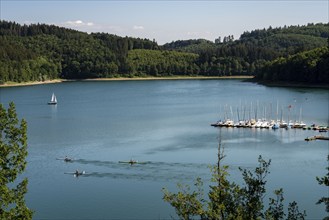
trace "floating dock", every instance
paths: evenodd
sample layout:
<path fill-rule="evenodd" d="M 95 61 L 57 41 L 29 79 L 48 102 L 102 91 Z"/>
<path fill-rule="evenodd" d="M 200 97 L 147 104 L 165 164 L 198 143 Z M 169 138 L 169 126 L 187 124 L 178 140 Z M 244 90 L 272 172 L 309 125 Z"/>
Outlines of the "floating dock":
<path fill-rule="evenodd" d="M 329 137 L 324 136 L 320 135 L 318 135 L 314 136 L 305 138 L 305 141 L 320 140 L 329 140 Z"/>

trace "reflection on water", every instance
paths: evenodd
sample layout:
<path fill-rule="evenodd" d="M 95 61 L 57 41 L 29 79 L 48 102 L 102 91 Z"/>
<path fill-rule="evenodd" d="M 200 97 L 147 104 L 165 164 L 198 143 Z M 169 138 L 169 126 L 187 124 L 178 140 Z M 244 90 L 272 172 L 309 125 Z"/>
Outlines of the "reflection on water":
<path fill-rule="evenodd" d="M 166 181 L 182 181 L 188 179 L 193 180 L 195 177 L 195 173 L 201 173 L 209 168 L 209 164 L 185 163 L 175 163 L 159 162 L 145 161 L 134 164 L 125 163 L 121 163 L 113 161 L 104 161 L 92 160 L 80 159 L 76 159 L 71 163 L 75 163 L 87 165 L 93 165 L 95 170 L 97 170 L 97 167 L 101 167 L 104 172 L 98 171 L 100 172 L 93 171 L 87 172 L 81 177 L 99 177 L 104 178 L 104 177 L 116 179 L 128 179 L 139 180 Z M 109 169 L 113 172 L 108 172 Z"/>

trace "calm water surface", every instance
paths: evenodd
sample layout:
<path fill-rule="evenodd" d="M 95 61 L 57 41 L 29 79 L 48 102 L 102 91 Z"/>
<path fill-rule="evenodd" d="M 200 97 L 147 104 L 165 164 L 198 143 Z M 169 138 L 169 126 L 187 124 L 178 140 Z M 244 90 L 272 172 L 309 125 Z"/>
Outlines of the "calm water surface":
<path fill-rule="evenodd" d="M 19 115 L 28 121 L 28 139 L 29 147 L 28 166 L 25 174 L 29 179 L 29 191 L 26 198 L 29 207 L 35 210 L 35 219 L 167 219 L 175 216 L 174 209 L 163 201 L 161 189 L 165 187 L 174 192 L 178 182 L 191 184 L 195 178 L 201 177 L 208 183 L 210 176 L 208 165 L 216 164 L 217 142 L 219 130 L 209 125 L 227 114 L 237 118 L 236 109 L 252 105 L 259 106 L 259 114 L 266 113 L 275 116 L 277 102 L 285 111 L 287 118 L 287 106 L 292 105 L 289 116 L 293 119 L 299 118 L 301 108 L 303 122 L 328 125 L 328 90 L 295 88 L 276 88 L 263 86 L 238 80 L 164 80 L 160 81 L 70 82 L 26 87 L 0 88 L 1 103 L 8 107 L 8 101 L 14 101 Z M 314 205 L 320 197 L 327 195 L 327 189 L 317 184 L 315 177 L 325 175 L 326 160 L 329 150 L 328 141 L 304 142 L 305 137 L 319 134 L 314 131 L 292 130 L 222 129 L 222 138 L 225 148 L 226 157 L 224 162 L 230 166 L 230 178 L 236 182 L 242 183 L 239 167 L 253 169 L 257 164 L 257 159 L 260 154 L 266 159 L 272 159 L 268 181 L 267 195 L 271 196 L 274 189 L 283 188 L 286 202 L 297 201 L 301 210 L 306 210 L 308 219 L 319 219 L 325 216 L 324 205 Z M 131 158 L 149 163 L 131 166 L 117 162 Z M 88 174 L 77 178 L 65 173 L 77 170 L 85 170 Z M 53 91 L 57 96 L 58 106 L 47 105 Z M 66 155 L 72 157 L 76 160 L 70 164 L 55 158 L 62 158 Z"/>

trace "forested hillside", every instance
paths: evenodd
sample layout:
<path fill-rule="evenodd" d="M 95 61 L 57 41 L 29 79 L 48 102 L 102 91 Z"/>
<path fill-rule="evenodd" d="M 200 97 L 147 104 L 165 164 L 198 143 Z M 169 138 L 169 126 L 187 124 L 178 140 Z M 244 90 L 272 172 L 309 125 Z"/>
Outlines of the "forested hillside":
<path fill-rule="evenodd" d="M 31 81 L 40 81 L 57 78 L 74 79 L 113 77 L 165 76 L 178 75 L 228 76 L 235 75 L 257 75 L 258 79 L 305 81 L 305 77 L 301 80 L 301 75 L 296 73 L 296 77 L 281 77 L 282 74 L 275 71 L 278 60 L 286 59 L 298 53 L 304 54 L 306 59 L 310 59 L 305 51 L 327 46 L 327 42 L 329 35 L 329 24 L 310 24 L 303 26 L 292 26 L 280 28 L 270 28 L 243 33 L 238 41 L 232 36 L 219 37 L 215 42 L 201 39 L 181 40 L 160 46 L 153 40 L 128 37 L 122 37 L 105 33 L 94 33 L 90 34 L 52 25 L 39 24 L 21 25 L 14 22 L 0 21 L 0 82 L 12 81 L 16 82 Z M 317 59 L 313 59 L 313 64 L 304 68 L 310 68 L 321 63 L 327 64 L 324 55 L 320 55 Z M 317 77 L 311 77 L 313 83 L 326 78 L 320 70 Z M 290 67 L 288 75 L 295 75 Z"/>
<path fill-rule="evenodd" d="M 205 75 L 228 75 L 241 74 L 254 75 L 256 69 L 261 68 L 267 61 L 271 61 L 281 57 L 285 58 L 296 53 L 322 47 L 327 45 L 329 34 L 329 24 L 309 24 L 304 26 L 294 26 L 274 28 L 270 27 L 268 29 L 256 30 L 249 32 L 245 32 L 241 35 L 239 40 L 234 40 L 233 36 L 220 37 L 213 42 L 204 40 L 197 40 L 177 41 L 166 44 L 163 46 L 165 49 L 178 51 L 191 52 L 199 54 L 198 66 L 200 67 L 200 72 Z"/>
<path fill-rule="evenodd" d="M 261 68 L 255 71 L 257 72 L 256 79 L 268 81 L 279 82 L 277 81 L 286 82 L 291 82 L 314 83 L 329 83 L 329 51 L 328 47 L 324 47 L 320 48 L 317 48 L 309 51 L 301 52 L 289 57 L 285 58 L 282 57 L 268 62 Z"/>
<path fill-rule="evenodd" d="M 22 25 L 12 22 L 0 21 L 0 78 L 1 82 L 12 81 L 16 82 L 42 80 L 58 78 L 73 79 L 108 77 L 120 74 L 128 74 L 130 69 L 127 65 L 128 50 L 137 49 L 158 49 L 157 43 L 146 39 L 123 37 L 103 33 L 89 34 L 52 25 L 39 24 L 35 25 Z"/>
<path fill-rule="evenodd" d="M 199 75 L 199 69 L 196 63 L 199 55 L 192 53 L 187 53 L 171 51 L 148 50 L 138 49 L 136 50 L 132 50 L 128 52 L 128 63 L 131 68 L 130 72 L 134 75 L 141 76 L 161 76 L 184 75 Z"/>

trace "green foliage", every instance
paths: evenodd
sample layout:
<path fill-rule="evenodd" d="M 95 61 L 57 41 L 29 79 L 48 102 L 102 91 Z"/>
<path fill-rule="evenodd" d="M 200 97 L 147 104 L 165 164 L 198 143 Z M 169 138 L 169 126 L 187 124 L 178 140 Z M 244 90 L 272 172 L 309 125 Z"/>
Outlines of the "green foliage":
<path fill-rule="evenodd" d="M 14 103 L 10 103 L 7 112 L 1 104 L 0 107 L 0 177 L 0 219 L 14 220 L 19 219 L 32 219 L 32 211 L 27 208 L 25 204 L 24 197 L 27 191 L 28 180 L 26 178 L 16 185 L 18 175 L 24 172 L 26 166 L 27 146 L 27 124 L 25 120 L 23 120 L 19 123 L 16 112 Z"/>
<path fill-rule="evenodd" d="M 179 183 L 178 187 L 181 191 L 176 194 L 171 193 L 165 189 L 163 189 L 164 194 L 164 200 L 168 202 L 175 208 L 178 215 L 179 216 L 183 219 L 190 219 L 194 216 L 204 216 L 205 214 L 202 203 L 203 201 L 202 197 L 203 195 L 203 190 L 202 188 L 203 184 L 200 178 L 199 177 L 196 181 L 195 185 L 197 189 L 197 190 L 192 192 L 189 186 L 187 185 L 180 185 Z"/>
<path fill-rule="evenodd" d="M 287 59 L 297 53 L 325 46 L 329 35 L 328 24 L 309 24 L 305 26 L 293 26 L 281 28 L 271 28 L 246 32 L 236 41 L 232 35 L 223 38 L 223 42 L 218 38 L 213 42 L 203 39 L 176 41 L 160 46 L 153 40 L 118 36 L 105 33 L 85 33 L 52 25 L 40 24 L 22 25 L 12 22 L 0 20 L 0 83 L 11 81 L 17 82 L 50 80 L 55 78 L 74 79 L 114 77 L 120 76 L 125 77 L 156 76 L 185 75 L 223 76 L 242 75 L 257 75 L 259 79 L 284 80 L 310 82 L 319 82 L 328 81 L 328 74 L 323 74 L 323 70 L 328 70 L 328 64 L 327 57 L 319 61 L 309 60 L 307 65 L 314 68 L 302 76 L 293 69 L 287 69 L 285 74 L 261 72 L 277 59 Z M 289 75 L 288 79 L 281 75 Z M 317 71 L 314 75 L 312 71 Z"/>
<path fill-rule="evenodd" d="M 327 46 L 327 39 L 329 35 L 329 25 L 320 23 L 318 24 L 309 24 L 305 26 L 293 26 L 281 28 L 271 28 L 242 33 L 240 40 L 232 41 L 233 36 L 225 37 L 223 43 L 215 43 L 202 39 L 196 40 L 176 41 L 163 45 L 164 50 L 165 49 L 196 53 L 200 56 L 197 63 L 200 69 L 200 74 L 205 75 L 221 76 L 238 75 L 255 75 L 255 69 L 263 68 L 264 61 L 272 61 L 278 58 L 282 57 L 286 58 L 291 55 L 316 48 Z"/>
<path fill-rule="evenodd" d="M 163 49 L 168 50 L 175 50 L 183 52 L 195 53 L 200 54 L 200 52 L 214 49 L 215 44 L 212 42 L 208 40 L 202 39 L 197 39 L 195 40 L 192 39 L 188 40 L 182 40 L 174 41 L 170 43 L 168 43 L 162 46 Z"/>
<path fill-rule="evenodd" d="M 128 51 L 134 49 L 158 49 L 157 42 L 144 39 L 124 37 L 101 33 L 97 33 L 89 34 L 55 26 L 42 24 L 20 25 L 14 22 L 0 21 L 0 82 L 15 81 L 13 82 L 34 81 L 39 81 L 47 79 L 63 78 L 70 79 L 96 78 L 105 77 L 112 77 L 119 74 L 125 75 L 130 74 L 131 69 L 127 63 Z"/>
<path fill-rule="evenodd" d="M 261 80 L 272 81 L 302 82 L 315 83 L 329 83 L 329 51 L 328 47 L 323 47 L 307 51 L 298 53 L 292 56 L 285 58 L 279 58 L 273 61 L 267 62 L 264 66 L 257 69 L 257 78 Z"/>
<path fill-rule="evenodd" d="M 261 217 L 264 217 L 262 211 L 264 207 L 263 201 L 266 191 L 265 187 L 266 183 L 266 177 L 269 173 L 269 167 L 271 161 L 267 162 L 263 160 L 261 156 L 259 156 L 258 161 L 259 165 L 254 172 L 244 169 L 243 171 L 240 167 L 240 171 L 242 171 L 242 175 L 246 186 L 242 190 L 242 194 L 244 198 L 243 205 L 245 209 L 245 216 L 249 219 L 257 219 Z"/>
<path fill-rule="evenodd" d="M 237 185 L 235 183 L 231 183 L 227 178 L 230 174 L 227 172 L 228 166 L 219 167 L 215 165 L 212 169 L 212 178 L 211 180 L 214 185 L 210 185 L 210 190 L 208 194 L 209 200 L 207 203 L 207 208 L 208 208 L 205 212 L 206 214 L 205 219 L 241 219 L 242 215 L 241 213 L 242 211 L 238 204 L 241 199 L 241 188 Z"/>
<path fill-rule="evenodd" d="M 278 34 L 297 34 L 307 36 L 313 36 L 318 37 L 325 38 L 329 37 L 329 29 L 328 31 L 329 24 L 324 24 L 320 23 L 316 24 L 310 23 L 309 24 L 300 26 L 301 25 L 294 26 L 294 25 L 275 28 L 272 28 L 271 26 L 267 29 L 259 29 L 249 32 L 244 32 L 240 37 L 241 40 L 250 39 L 250 38 L 259 39 Z"/>
<path fill-rule="evenodd" d="M 305 210 L 302 214 L 299 210 L 296 202 L 294 201 L 291 203 L 289 203 L 288 210 L 288 215 L 287 219 L 290 220 L 303 220 L 305 218 L 306 214 Z"/>
<path fill-rule="evenodd" d="M 316 177 L 316 179 L 320 185 L 323 185 L 327 187 L 327 190 L 329 190 L 329 164 L 327 168 L 326 166 L 327 173 L 326 175 L 320 178 L 321 177 Z M 323 219 L 325 220 L 329 220 L 329 196 L 328 194 L 326 198 L 325 196 L 320 199 L 319 200 L 317 203 L 318 204 L 324 203 L 326 207 L 325 206 L 326 213 L 327 211 L 328 216 Z M 329 162 L 329 154 L 327 157 L 327 161 Z"/>
<path fill-rule="evenodd" d="M 199 75 L 199 68 L 193 63 L 198 59 L 198 55 L 191 53 L 187 53 L 172 51 L 146 50 L 139 49 L 129 51 L 128 56 L 127 62 L 129 66 L 133 68 L 133 73 L 138 76 L 148 75 L 157 76 L 180 75 Z"/>
<path fill-rule="evenodd" d="M 285 217 L 284 209 L 283 200 L 284 202 L 283 194 L 283 190 L 281 189 L 277 190 L 275 190 L 274 193 L 276 195 L 276 199 L 270 198 L 269 208 L 268 209 L 265 213 L 266 219 L 283 219 L 284 215 Z M 292 219 L 290 218 L 289 218 L 287 219 Z"/>
<path fill-rule="evenodd" d="M 275 190 L 276 199 L 270 198 L 267 210 L 264 210 L 264 204 L 263 200 L 266 192 L 266 177 L 269 173 L 270 161 L 265 161 L 260 155 L 258 159 L 259 164 L 257 168 L 253 171 L 241 169 L 244 181 L 244 185 L 240 186 L 228 180 L 228 166 L 214 166 L 212 169 L 212 183 L 208 195 L 209 200 L 203 199 L 203 183 L 199 177 L 195 184 L 196 190 L 192 191 L 188 185 L 185 186 L 179 185 L 179 193 L 172 193 L 163 188 L 164 195 L 163 199 L 174 207 L 178 216 L 182 219 L 216 219 L 221 220 L 225 219 L 232 220 L 242 220 L 246 219 L 253 220 L 259 219 L 274 220 L 281 220 L 287 215 L 284 213 L 283 194 L 283 189 Z M 306 216 L 305 212 L 300 214 L 297 205 L 294 201 L 288 208 L 288 217 L 285 219 L 294 220 L 303 220 Z"/>

